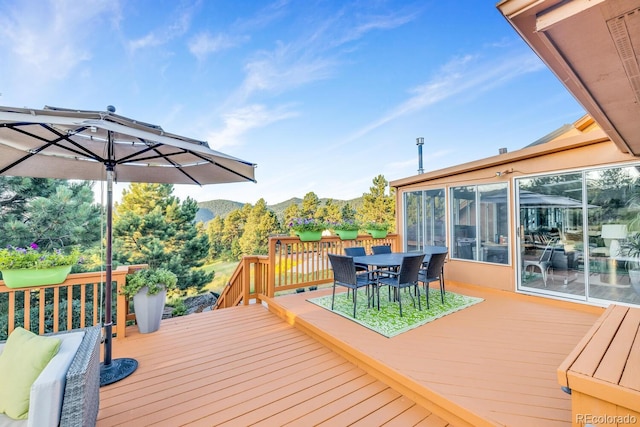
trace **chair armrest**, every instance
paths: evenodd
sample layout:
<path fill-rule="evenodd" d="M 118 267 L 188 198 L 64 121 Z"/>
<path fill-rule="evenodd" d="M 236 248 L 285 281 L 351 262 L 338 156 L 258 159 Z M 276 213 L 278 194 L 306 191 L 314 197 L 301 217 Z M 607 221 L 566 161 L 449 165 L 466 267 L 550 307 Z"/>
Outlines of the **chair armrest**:
<path fill-rule="evenodd" d="M 372 277 L 374 277 L 381 278 L 379 277 L 388 278 L 395 278 L 399 276 L 399 272 L 397 271 L 386 269 L 377 269 L 369 271 L 372 275 Z"/>
<path fill-rule="evenodd" d="M 85 329 L 85 334 L 67 374 L 61 417 L 60 426 L 84 426 L 95 425 L 99 407 L 100 365 L 100 355 L 99 346 L 101 339 L 101 326 L 94 326 Z"/>

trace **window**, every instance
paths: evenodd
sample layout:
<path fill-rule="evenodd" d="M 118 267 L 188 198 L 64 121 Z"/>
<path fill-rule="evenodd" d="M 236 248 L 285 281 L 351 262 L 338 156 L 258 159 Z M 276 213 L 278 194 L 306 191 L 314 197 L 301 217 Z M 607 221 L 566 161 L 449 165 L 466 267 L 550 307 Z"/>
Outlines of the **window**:
<path fill-rule="evenodd" d="M 507 197 L 508 199 L 508 188 L 506 183 L 455 187 L 451 188 L 452 258 L 472 260 L 502 264 L 508 264 L 509 260 L 509 223 Z"/>
<path fill-rule="evenodd" d="M 404 198 L 404 224 L 405 247 L 406 251 L 417 251 L 422 250 L 427 246 L 446 246 L 445 201 L 445 193 L 444 189 L 429 189 L 431 190 L 418 191 L 405 193 Z"/>

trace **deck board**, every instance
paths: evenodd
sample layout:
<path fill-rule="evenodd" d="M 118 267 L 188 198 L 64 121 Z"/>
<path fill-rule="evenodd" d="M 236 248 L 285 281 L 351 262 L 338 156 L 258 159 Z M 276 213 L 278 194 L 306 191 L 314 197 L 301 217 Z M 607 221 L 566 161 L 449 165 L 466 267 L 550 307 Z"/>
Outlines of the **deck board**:
<path fill-rule="evenodd" d="M 367 354 L 385 366 L 391 366 L 409 382 L 428 390 L 434 399 L 445 398 L 450 404 L 450 412 L 457 413 L 468 411 L 470 416 L 478 415 L 490 425 L 571 425 L 571 398 L 560 389 L 555 371 L 604 311 L 599 308 L 579 309 L 547 300 L 504 292 L 487 292 L 471 287 L 457 287 L 448 285 L 447 289 L 484 298 L 483 302 L 390 339 L 372 332 L 367 334 L 356 324 L 324 310 L 310 310 L 304 306 L 309 303 L 299 298 L 279 298 L 276 302 L 297 315 L 295 322 L 306 321 L 325 331 L 329 331 L 333 340 Z"/>
<path fill-rule="evenodd" d="M 483 302 L 393 338 L 387 338 L 308 302 L 306 298 L 328 292 L 324 290 L 275 298 L 270 308 L 256 304 L 202 313 L 163 321 L 160 330 L 152 334 L 140 334 L 131 327 L 125 340 L 114 339 L 113 357 L 133 357 L 139 361 L 139 369 L 126 379 L 102 388 L 98 426 L 137 425 L 249 426 L 370 425 L 443 427 L 451 425 L 571 426 L 570 398 L 559 389 L 556 369 L 595 322 L 601 312 L 595 309 L 577 310 L 566 305 L 504 292 L 485 292 L 481 289 L 447 284 L 448 289 L 484 298 Z M 381 381 L 377 372 L 368 370 L 369 364 L 378 364 L 404 385 Z M 457 409 L 460 418 L 447 420 L 444 416 Z M 273 312 L 286 312 L 287 322 Z M 404 389 L 407 384 L 416 389 Z"/>

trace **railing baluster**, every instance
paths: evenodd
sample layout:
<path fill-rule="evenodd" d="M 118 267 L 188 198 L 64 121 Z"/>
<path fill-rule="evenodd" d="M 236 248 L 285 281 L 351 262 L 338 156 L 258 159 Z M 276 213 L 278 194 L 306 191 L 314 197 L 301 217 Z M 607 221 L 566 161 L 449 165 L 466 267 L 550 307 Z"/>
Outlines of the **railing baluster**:
<path fill-rule="evenodd" d="M 46 295 L 46 288 L 40 288 L 39 293 L 39 305 L 38 309 L 39 313 L 39 334 L 41 335 L 45 333 L 45 317 Z"/>
<path fill-rule="evenodd" d="M 24 322 L 23 327 L 27 330 L 31 330 L 30 323 L 30 303 L 31 293 L 29 289 L 25 290 L 23 294 L 24 298 L 23 303 L 23 311 L 24 315 L 23 316 Z"/>
<path fill-rule="evenodd" d="M 84 329 L 86 322 L 86 286 L 81 286 L 80 289 L 80 299 L 81 303 L 80 314 L 80 327 Z"/>
<path fill-rule="evenodd" d="M 6 339 L 9 334 L 19 325 L 31 331 L 31 324 L 35 319 L 37 311 L 38 326 L 32 328 L 40 334 L 51 332 L 58 332 L 61 328 L 74 329 L 74 322 L 76 327 L 85 327 L 99 324 L 102 320 L 99 315 L 101 308 L 100 284 L 104 281 L 104 273 L 100 272 L 70 274 L 63 284 L 14 289 L 5 287 L 4 282 L 0 280 L 0 301 L 8 301 L 8 310 L 0 310 L 0 340 Z M 116 314 L 118 318 L 115 332 L 118 337 L 125 337 L 127 310 L 127 300 L 119 294 L 116 304 Z M 116 292 L 123 286 L 126 280 L 126 274 L 132 269 L 146 268 L 145 264 L 137 266 L 123 266 L 114 270 L 113 279 L 116 283 Z M 20 300 L 15 295 L 23 296 L 21 307 L 16 308 L 16 302 Z M 78 309 L 74 309 L 74 298 L 80 302 Z M 60 315 L 67 315 L 66 322 L 62 321 Z M 52 325 L 47 326 L 48 321 L 52 321 Z M 48 309 L 47 302 L 53 306 Z M 60 288 L 67 291 L 60 293 Z M 66 305 L 62 302 L 66 297 Z M 34 310 L 34 316 L 30 310 Z"/>

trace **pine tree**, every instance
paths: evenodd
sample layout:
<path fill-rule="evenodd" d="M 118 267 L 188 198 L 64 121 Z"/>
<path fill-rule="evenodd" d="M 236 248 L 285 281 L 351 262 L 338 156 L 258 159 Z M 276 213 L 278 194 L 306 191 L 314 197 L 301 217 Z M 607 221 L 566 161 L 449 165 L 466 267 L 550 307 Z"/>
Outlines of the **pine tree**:
<path fill-rule="evenodd" d="M 268 239 L 269 235 L 277 233 L 280 229 L 280 225 L 274 212 L 268 209 L 265 200 L 261 198 L 252 209 L 247 219 L 243 233 L 239 240 L 240 251 L 244 254 L 266 255 L 268 252 Z"/>
<path fill-rule="evenodd" d="M 166 268 L 178 275 L 178 288 L 184 291 L 188 289 L 200 290 L 213 279 L 213 275 L 193 267 L 201 267 L 209 252 L 209 241 L 203 230 L 198 230 L 195 223 L 195 217 L 198 207 L 194 199 L 188 198 L 183 202 L 173 195 L 173 186 L 168 184 L 133 183 L 123 193 L 122 202 L 116 205 L 113 224 L 114 250 L 114 261 L 127 264 L 147 263 L 152 268 Z"/>
<path fill-rule="evenodd" d="M 223 258 L 227 260 L 238 260 L 242 257 L 242 252 L 239 244 L 239 240 L 243 233 L 248 215 L 247 204 L 241 209 L 237 209 L 231 212 L 225 217 L 222 235 L 222 239 L 224 250 Z"/>
<path fill-rule="evenodd" d="M 223 255 L 225 248 L 223 239 L 224 219 L 218 215 L 211 220 L 207 224 L 206 231 L 210 246 L 208 258 L 209 261 L 212 261 L 219 257 Z"/>
<path fill-rule="evenodd" d="M 320 201 L 317 195 L 313 192 L 308 192 L 304 197 L 301 205 L 300 212 L 300 217 L 305 218 L 315 218 L 317 212 L 320 205 Z"/>
<path fill-rule="evenodd" d="M 358 220 L 362 223 L 373 222 L 383 223 L 388 222 L 390 231 L 395 229 L 395 191 L 391 190 L 386 194 L 388 183 L 383 175 L 379 175 L 373 179 L 373 185 L 370 189 L 370 193 L 363 193 L 363 204 L 362 208 L 357 215 Z"/>
<path fill-rule="evenodd" d="M 101 233 L 101 209 L 93 200 L 92 182 L 75 182 L 62 180 L 8 177 L 0 177 L 0 247 L 11 245 L 18 247 L 25 247 L 34 242 L 44 249 L 61 248 L 73 245 L 80 245 L 84 251 L 99 245 Z"/>

